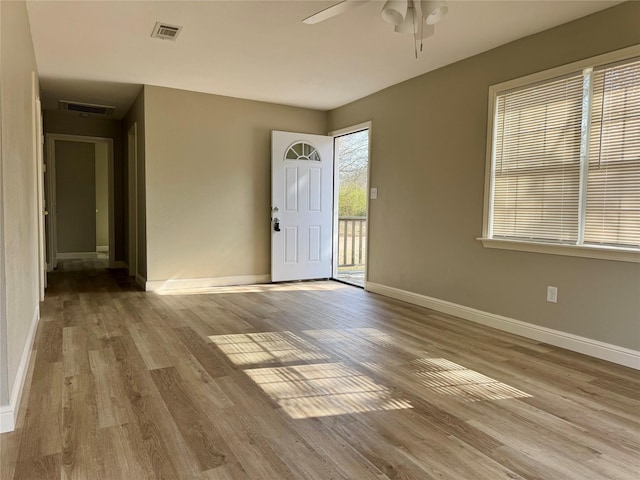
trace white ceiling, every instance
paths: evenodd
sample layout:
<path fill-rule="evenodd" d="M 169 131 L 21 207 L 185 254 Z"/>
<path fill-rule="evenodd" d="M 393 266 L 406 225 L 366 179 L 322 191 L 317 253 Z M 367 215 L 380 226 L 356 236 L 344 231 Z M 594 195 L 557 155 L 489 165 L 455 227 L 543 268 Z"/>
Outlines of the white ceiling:
<path fill-rule="evenodd" d="M 437 27 L 435 35 L 425 40 L 423 52 L 415 60 L 412 37 L 394 33 L 392 27 L 382 21 L 379 12 L 384 2 L 373 0 L 317 25 L 302 24 L 302 19 L 337 2 L 308 0 L 286 1 L 263 0 L 259 1 L 50 1 L 28 0 L 27 5 L 45 107 L 54 110 L 59 99 L 117 106 L 116 117 L 122 117 L 135 98 L 141 83 L 325 110 L 337 107 L 405 80 L 520 38 L 623 2 L 594 0 L 582 1 L 448 1 L 449 13 Z M 176 42 L 150 38 L 156 20 L 184 27 Z"/>

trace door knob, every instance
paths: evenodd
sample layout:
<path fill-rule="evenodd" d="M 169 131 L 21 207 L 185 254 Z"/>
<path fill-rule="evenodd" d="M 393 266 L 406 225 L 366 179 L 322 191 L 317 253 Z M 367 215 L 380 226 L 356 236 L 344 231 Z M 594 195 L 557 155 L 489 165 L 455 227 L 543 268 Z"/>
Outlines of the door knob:
<path fill-rule="evenodd" d="M 274 231 L 278 232 L 282 231 L 280 229 L 280 223 L 278 217 L 274 218 Z"/>

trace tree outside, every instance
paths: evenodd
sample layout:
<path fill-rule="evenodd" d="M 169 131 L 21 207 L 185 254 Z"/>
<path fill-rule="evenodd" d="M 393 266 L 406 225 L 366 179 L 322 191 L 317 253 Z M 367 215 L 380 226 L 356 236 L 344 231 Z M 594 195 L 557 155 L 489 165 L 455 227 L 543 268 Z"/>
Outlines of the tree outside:
<path fill-rule="evenodd" d="M 367 179 L 368 157 L 368 130 L 365 130 L 337 138 L 337 154 L 339 187 L 338 200 L 338 212 L 340 217 L 349 216 L 366 216 L 367 202 Z"/>

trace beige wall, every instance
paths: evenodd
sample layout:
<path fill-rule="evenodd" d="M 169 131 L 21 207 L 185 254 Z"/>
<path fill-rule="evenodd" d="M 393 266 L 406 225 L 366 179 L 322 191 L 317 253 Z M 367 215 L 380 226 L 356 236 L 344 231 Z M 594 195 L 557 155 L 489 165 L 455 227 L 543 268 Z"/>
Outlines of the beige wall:
<path fill-rule="evenodd" d="M 371 185 L 378 188 L 378 199 L 371 201 L 369 275 L 370 281 L 632 349 L 640 349 L 640 265 L 622 262 L 486 249 L 476 239 L 482 232 L 488 89 L 490 85 L 588 57 L 640 43 L 640 2 L 629 2 L 579 20 L 517 41 L 397 85 L 330 112 L 329 128 L 337 129 L 369 120 L 373 122 L 371 152 Z M 546 285 L 558 286 L 558 304 L 546 303 Z"/>
<path fill-rule="evenodd" d="M 0 331 L 0 405 L 8 403 L 13 392 L 22 355 L 28 340 L 28 334 L 38 307 L 38 234 L 36 196 L 36 174 L 34 154 L 32 73 L 37 70 L 25 4 L 21 2 L 0 2 L 0 77 L 1 131 L 0 204 L 2 226 L 0 232 Z"/>
<path fill-rule="evenodd" d="M 137 188 L 136 207 L 138 244 L 137 265 L 137 274 L 146 279 L 147 273 L 146 208 L 145 171 L 146 146 L 145 123 L 145 86 L 139 94 L 131 108 L 122 121 L 122 137 L 128 140 L 128 132 L 135 123 L 137 130 Z M 126 232 L 125 241 L 126 260 L 129 260 L 129 201 L 127 193 L 125 197 L 125 208 L 126 218 L 125 222 Z M 131 160 L 128 153 L 128 148 L 125 148 L 125 184 L 128 193 L 129 172 L 134 170 L 129 167 Z"/>
<path fill-rule="evenodd" d="M 95 147 L 93 143 L 56 140 L 55 144 L 56 218 L 57 252 L 61 253 L 96 252 L 96 241 L 96 164 Z"/>
<path fill-rule="evenodd" d="M 270 274 L 270 130 L 299 131 L 309 133 L 326 133 L 326 113 L 312 110 L 164 88 L 145 86 L 146 154 L 146 173 L 148 281 L 180 278 L 202 278 Z"/>
<path fill-rule="evenodd" d="M 45 111 L 44 116 L 44 130 L 46 134 L 63 134 L 109 138 L 113 139 L 113 158 L 114 166 L 113 179 L 114 201 L 114 245 L 109 247 L 114 249 L 114 261 L 125 261 L 125 200 L 126 190 L 122 135 L 122 122 L 118 120 L 89 117 L 81 117 L 76 114 L 57 111 Z"/>
<path fill-rule="evenodd" d="M 95 202 L 96 210 L 95 214 L 96 236 L 96 247 L 109 247 L 109 234 L 108 187 L 108 145 L 105 143 L 97 143 L 95 146 Z"/>

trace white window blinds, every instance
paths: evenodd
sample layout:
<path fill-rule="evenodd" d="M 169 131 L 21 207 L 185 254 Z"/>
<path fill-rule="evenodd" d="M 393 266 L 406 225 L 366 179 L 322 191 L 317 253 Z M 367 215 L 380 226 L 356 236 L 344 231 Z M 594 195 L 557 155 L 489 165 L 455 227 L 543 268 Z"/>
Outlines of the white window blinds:
<path fill-rule="evenodd" d="M 502 91 L 495 92 L 493 125 L 488 233 L 489 238 L 544 243 L 598 246 L 640 250 L 640 58 L 636 57 L 613 64 L 590 66 L 574 73 Z"/>
<path fill-rule="evenodd" d="M 640 59 L 629 63 L 594 69 L 591 118 L 585 228 L 584 243 L 630 246 L 640 246 Z"/>
<path fill-rule="evenodd" d="M 572 76 L 498 95 L 494 151 L 493 236 L 553 242 L 576 242 L 578 233 L 578 224 L 580 169 L 581 123 L 583 93 L 583 76 L 581 71 Z"/>

